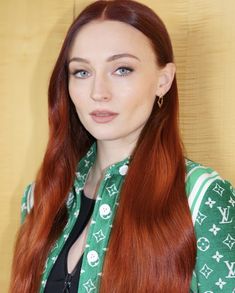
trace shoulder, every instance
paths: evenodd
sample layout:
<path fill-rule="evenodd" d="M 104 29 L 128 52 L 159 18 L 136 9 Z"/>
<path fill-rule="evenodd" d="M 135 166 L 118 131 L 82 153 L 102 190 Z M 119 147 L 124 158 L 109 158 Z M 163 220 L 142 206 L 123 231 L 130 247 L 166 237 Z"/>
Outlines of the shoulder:
<path fill-rule="evenodd" d="M 217 172 L 210 168 L 205 167 L 197 163 L 187 160 L 186 163 L 186 187 L 189 204 L 192 215 L 194 225 L 197 244 L 197 256 L 194 277 L 194 285 L 197 289 L 192 292 L 203 292 L 207 291 L 212 292 L 233 292 L 235 288 L 233 281 L 235 277 L 235 257 L 234 253 L 235 243 L 235 231 L 234 227 L 235 217 L 235 191 L 231 183 L 221 177 Z"/>
<path fill-rule="evenodd" d="M 234 216 L 235 220 L 235 190 L 231 183 L 223 178 L 214 170 L 210 168 L 202 166 L 202 165 L 186 159 L 186 192 L 188 199 L 190 209 L 192 214 L 193 220 L 194 225 L 197 224 L 201 225 L 206 218 L 206 216 L 202 214 L 207 213 L 216 220 L 220 219 L 220 224 L 225 224 L 225 219 L 230 215 Z"/>
<path fill-rule="evenodd" d="M 227 181 L 222 178 L 217 171 L 213 170 L 212 168 L 206 167 L 200 164 L 187 159 L 186 160 L 186 176 L 185 180 L 186 184 L 186 192 L 188 199 L 189 206 L 192 214 L 193 222 L 195 224 L 200 208 L 203 202 L 206 203 L 208 200 L 207 208 L 210 208 L 212 199 L 214 199 L 218 197 L 217 202 L 224 202 L 234 196 L 234 190 L 230 182 Z"/>

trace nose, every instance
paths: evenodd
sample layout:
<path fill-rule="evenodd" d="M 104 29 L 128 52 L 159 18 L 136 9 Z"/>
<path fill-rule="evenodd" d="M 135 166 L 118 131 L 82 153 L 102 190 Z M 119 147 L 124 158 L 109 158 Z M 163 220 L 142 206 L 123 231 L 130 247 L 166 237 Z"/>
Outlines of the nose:
<path fill-rule="evenodd" d="M 111 99 L 111 94 L 109 90 L 109 87 L 107 79 L 102 75 L 98 76 L 97 74 L 94 78 L 92 86 L 91 95 L 91 99 L 93 99 L 95 101 L 103 101 L 107 102 L 108 101 Z"/>

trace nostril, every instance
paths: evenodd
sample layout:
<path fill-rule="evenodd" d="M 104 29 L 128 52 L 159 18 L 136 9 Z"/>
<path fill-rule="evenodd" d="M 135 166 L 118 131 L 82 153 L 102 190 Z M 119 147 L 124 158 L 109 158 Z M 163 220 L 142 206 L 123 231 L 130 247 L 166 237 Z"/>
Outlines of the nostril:
<path fill-rule="evenodd" d="M 92 95 L 91 98 L 95 101 L 106 101 L 110 100 L 110 97 L 107 95 Z"/>

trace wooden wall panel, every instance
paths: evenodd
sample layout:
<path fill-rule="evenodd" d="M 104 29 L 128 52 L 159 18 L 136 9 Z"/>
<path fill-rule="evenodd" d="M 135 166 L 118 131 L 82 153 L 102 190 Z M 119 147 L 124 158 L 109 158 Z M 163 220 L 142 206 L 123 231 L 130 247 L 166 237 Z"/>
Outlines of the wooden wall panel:
<path fill-rule="evenodd" d="M 56 1 L 37 0 L 31 1 L 23 0 L 19 1 L 13 0 L 7 1 L 0 1 L 0 117 L 0 152 L 1 164 L 0 177 L 1 183 L 0 206 L 0 250 L 1 254 L 0 269 L 0 292 L 7 292 L 13 245 L 17 228 L 19 224 L 20 204 L 22 193 L 26 185 L 33 180 L 42 158 L 46 143 L 48 130 L 47 123 L 47 87 L 50 74 L 66 31 L 73 18 L 74 12 L 74 0 Z"/>
<path fill-rule="evenodd" d="M 235 73 L 234 69 L 235 65 L 235 21 L 234 17 L 235 11 L 235 2 L 232 0 L 227 0 L 225 5 L 224 1 L 216 0 L 180 0 L 174 1 L 168 0 L 140 1 L 147 4 L 153 8 L 165 22 L 171 36 L 174 48 L 180 98 L 180 116 L 181 128 L 187 156 L 194 160 L 203 164 L 214 168 L 225 178 L 229 179 L 235 186 L 235 117 L 234 113 L 235 103 L 235 89 L 233 85 L 235 78 Z"/>

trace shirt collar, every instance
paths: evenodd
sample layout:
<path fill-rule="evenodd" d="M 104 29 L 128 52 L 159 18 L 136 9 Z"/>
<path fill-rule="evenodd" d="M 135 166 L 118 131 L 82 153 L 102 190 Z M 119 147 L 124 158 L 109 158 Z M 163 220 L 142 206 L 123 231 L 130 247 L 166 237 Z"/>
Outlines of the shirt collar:
<path fill-rule="evenodd" d="M 86 154 L 80 161 L 77 167 L 76 172 L 76 176 L 79 180 L 82 176 L 85 180 L 86 175 L 88 174 L 90 169 L 93 165 L 95 163 L 97 152 L 97 146 L 96 142 L 94 142 Z M 124 159 L 120 161 L 113 164 L 106 168 L 105 172 L 105 176 L 110 176 L 114 174 L 119 175 L 125 176 L 126 175 L 131 158 L 131 156 L 129 156 Z"/>

